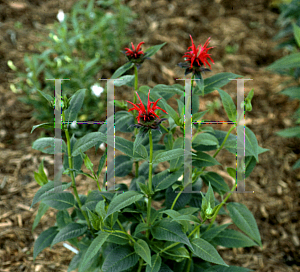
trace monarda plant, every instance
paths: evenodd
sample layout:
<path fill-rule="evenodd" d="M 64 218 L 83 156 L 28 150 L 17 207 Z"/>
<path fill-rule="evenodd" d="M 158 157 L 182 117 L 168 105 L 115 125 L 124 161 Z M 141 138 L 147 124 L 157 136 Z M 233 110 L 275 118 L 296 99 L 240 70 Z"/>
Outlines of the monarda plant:
<path fill-rule="evenodd" d="M 56 182 L 48 180 L 41 164 L 34 177 L 41 187 L 33 199 L 32 206 L 39 203 L 39 209 L 33 226 L 33 230 L 49 207 L 58 209 L 56 224 L 43 231 L 35 242 L 33 255 L 34 260 L 43 249 L 67 240 L 76 253 L 70 263 L 68 272 L 76 269 L 80 272 L 94 271 L 111 272 L 129 271 L 146 272 L 155 272 L 246 271 L 252 271 L 244 267 L 228 266 L 216 250 L 218 246 L 230 248 L 262 246 L 259 230 L 252 214 L 242 203 L 228 202 L 230 197 L 237 189 L 237 182 L 230 188 L 220 175 L 205 168 L 220 164 L 217 156 L 222 149 L 226 149 L 233 154 L 237 154 L 237 135 L 230 132 L 239 130 L 237 120 L 241 118 L 231 97 L 224 91 L 220 89 L 232 79 L 242 78 L 242 76 L 230 73 L 217 74 L 204 79 L 202 73 L 210 70 L 213 60 L 208 52 L 209 38 L 204 45 L 196 47 L 191 37 L 192 44 L 184 55 L 184 62 L 178 65 L 185 69 L 185 75 L 192 73 L 191 82 L 188 93 L 180 83 L 169 86 L 160 84 L 152 88 L 145 86 L 138 87 L 138 68 L 165 44 L 157 45 L 142 51 L 143 42 L 124 50 L 128 62 L 113 73 L 112 79 L 117 79 L 115 85 L 124 85 L 133 86 L 133 100 L 125 102 L 113 101 L 121 109 L 99 126 L 99 131 L 90 133 L 77 140 L 74 135 L 69 135 L 68 125 L 73 121 L 83 104 L 84 90 L 79 90 L 68 99 L 65 95 L 62 100 L 62 129 L 64 133 L 61 149 L 64 154 L 62 169 L 59 178 L 61 191 L 57 190 Z M 232 127 L 227 131 L 216 130 L 210 126 L 204 126 L 201 120 L 207 111 L 199 112 L 199 98 L 217 89 Z M 244 178 L 249 176 L 258 160 L 258 155 L 267 150 L 258 146 L 254 133 L 248 128 L 243 126 L 245 141 L 245 166 L 243 170 Z M 114 147 L 123 153 L 115 158 L 114 175 L 121 178 L 133 172 L 133 177 L 129 186 L 124 183 L 111 184 L 108 172 L 100 179 L 101 172 L 107 160 L 109 147 Z M 97 190 L 90 191 L 87 195 L 78 195 L 75 177 L 84 174 L 97 184 Z M 48 154 L 55 154 L 54 142 L 56 138 L 38 138 L 33 144 L 33 148 Z M 98 171 L 94 172 L 93 164 L 85 152 L 92 148 L 98 149 L 101 144 L 106 153 L 99 159 Z M 118 136 L 108 137 L 108 123 L 113 119 L 114 130 L 129 134 L 131 141 Z M 190 125 L 195 131 L 190 141 L 186 140 L 189 108 L 192 104 L 192 109 Z M 241 232 L 231 228 L 232 223 L 218 224 L 217 215 L 227 215 Z M 179 93 L 178 112 L 166 102 L 175 95 Z M 250 110 L 253 90 L 239 108 Z M 169 168 L 156 174 L 155 170 L 161 162 L 168 162 Z M 227 167 L 227 171 L 234 180 L 239 170 Z M 61 175 L 67 175 L 70 181 L 61 183 Z M 134 69 L 134 75 L 123 75 L 132 68 Z M 190 157 L 191 165 L 186 165 L 185 156 Z M 81 171 L 83 163 L 90 173 Z M 33 128 L 50 126 L 48 124 L 41 124 Z M 53 104 L 53 97 L 45 96 Z M 181 138 L 180 131 L 185 134 Z"/>

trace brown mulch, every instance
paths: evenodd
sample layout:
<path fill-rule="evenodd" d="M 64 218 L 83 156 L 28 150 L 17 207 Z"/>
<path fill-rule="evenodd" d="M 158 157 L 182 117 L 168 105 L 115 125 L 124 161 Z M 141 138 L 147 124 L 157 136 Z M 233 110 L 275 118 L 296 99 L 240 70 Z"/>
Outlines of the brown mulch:
<path fill-rule="evenodd" d="M 263 248 L 222 249 L 218 250 L 227 264 L 241 266 L 261 272 L 279 272 L 300 271 L 299 218 L 300 170 L 292 171 L 291 167 L 299 158 L 300 139 L 285 139 L 275 135 L 276 131 L 293 126 L 290 118 L 299 105 L 298 101 L 291 101 L 287 97 L 277 94 L 283 87 L 282 83 L 286 78 L 267 72 L 264 68 L 284 55 L 286 51 L 274 51 L 276 44 L 272 39 L 279 29 L 275 24 L 278 14 L 269 7 L 269 2 L 264 0 L 242 1 L 217 0 L 211 1 L 172 1 L 168 0 L 152 1 L 148 0 L 142 1 L 130 0 L 125 2 L 139 16 L 131 26 L 135 33 L 133 43 L 145 42 L 143 48 L 165 42 L 168 44 L 149 61 L 145 62 L 139 72 L 139 85 L 173 84 L 181 82 L 174 80 L 183 76 L 183 70 L 176 66 L 190 44 L 189 33 L 193 36 L 195 44 L 204 43 L 208 37 L 212 37 L 210 45 L 216 47 L 210 51 L 215 62 L 207 76 L 222 72 L 232 72 L 253 79 L 245 83 L 246 94 L 254 87 L 253 111 L 246 114 L 246 124 L 256 135 L 259 145 L 271 151 L 259 155 L 259 163 L 246 181 L 246 190 L 254 190 L 254 194 L 236 194 L 231 199 L 245 204 L 253 213 L 261 233 Z M 16 82 L 15 75 L 6 64 L 11 59 L 18 68 L 24 69 L 23 58 L 25 53 L 36 53 L 34 44 L 47 35 L 47 24 L 53 24 L 59 8 L 67 12 L 76 0 L 68 1 L 56 0 L 44 1 L 32 0 L 22 1 L 0 0 L 0 195 L 0 271 L 67 271 L 68 265 L 74 254 L 60 244 L 56 245 L 51 249 L 47 248 L 39 255 L 34 264 L 32 255 L 34 242 L 41 232 L 55 223 L 55 209 L 48 210 L 33 234 L 31 230 L 38 205 L 29 210 L 34 194 L 39 188 L 33 177 L 33 171 L 37 171 L 41 159 L 45 157 L 45 167 L 51 180 L 53 176 L 53 156 L 43 154 L 31 148 L 32 142 L 40 136 L 41 130 L 30 134 L 31 127 L 39 123 L 32 118 L 32 109 L 16 100 L 19 95 L 12 92 L 8 85 Z M 85 178 L 77 177 L 79 193 L 85 193 L 89 190 L 96 189 L 95 185 Z M 218 94 L 213 93 L 201 99 L 200 110 L 205 110 L 208 101 L 220 100 Z M 234 81 L 222 89 L 236 97 L 236 86 Z M 122 92 L 116 89 L 116 99 L 131 99 L 131 93 Z M 218 109 L 212 120 L 225 120 L 223 109 Z M 226 46 L 239 46 L 236 54 L 228 54 L 225 50 Z M 109 77 L 112 71 L 99 71 L 98 79 L 103 76 Z M 220 161 L 231 163 L 226 157 L 229 153 L 220 153 Z M 23 29 L 15 29 L 14 24 L 17 20 L 23 23 Z M 98 165 L 100 151 L 91 159 Z M 16 40 L 11 36 L 12 30 L 16 33 Z M 124 64 L 125 58 L 120 59 L 120 65 Z M 218 171 L 225 172 L 221 166 Z"/>

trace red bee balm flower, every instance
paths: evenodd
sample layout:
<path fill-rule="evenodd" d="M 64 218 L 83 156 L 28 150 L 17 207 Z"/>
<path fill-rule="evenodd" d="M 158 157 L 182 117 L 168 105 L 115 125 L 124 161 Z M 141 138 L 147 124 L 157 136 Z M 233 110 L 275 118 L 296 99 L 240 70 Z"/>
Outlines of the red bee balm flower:
<path fill-rule="evenodd" d="M 150 129 L 154 129 L 159 130 L 159 129 L 158 125 L 163 121 L 168 119 L 164 118 L 160 119 L 159 117 L 154 111 L 158 109 L 158 110 L 162 110 L 164 113 L 168 114 L 166 111 L 156 105 L 161 98 L 154 102 L 150 102 L 149 95 L 150 97 L 150 91 L 149 89 L 148 96 L 147 111 L 145 108 L 137 92 L 136 93 L 140 101 L 140 103 L 135 104 L 129 101 L 126 101 L 131 104 L 132 104 L 134 108 L 129 109 L 128 112 L 133 110 L 137 110 L 139 115 L 135 118 L 139 121 L 137 125 L 131 125 L 138 128 L 143 127 L 145 132 L 146 131 Z M 142 118 L 142 122 L 140 122 L 141 117 Z M 153 104 L 152 106 L 150 105 Z"/>
<path fill-rule="evenodd" d="M 142 48 L 140 48 L 143 43 L 144 45 L 144 42 L 141 42 L 137 45 L 136 50 L 132 42 L 131 43 L 131 47 L 133 48 L 129 49 L 131 48 L 125 48 L 125 53 L 127 56 L 129 60 L 137 60 L 141 58 L 141 55 L 144 55 L 144 52 L 140 49 Z M 140 50 L 142 51 L 139 51 Z"/>
<path fill-rule="evenodd" d="M 206 63 L 211 69 L 211 65 L 208 61 L 208 57 L 213 64 L 215 64 L 214 63 L 213 59 L 209 56 L 212 54 L 208 54 L 208 51 L 214 47 L 211 47 L 207 48 L 210 38 L 208 38 L 203 47 L 200 43 L 196 49 L 196 47 L 194 43 L 191 34 L 190 37 L 192 42 L 192 46 L 188 47 L 189 48 L 187 49 L 192 51 L 187 51 L 183 57 L 186 58 L 186 62 L 190 63 L 190 65 L 189 65 L 185 63 L 179 63 L 179 67 L 186 68 L 186 73 L 184 74 L 187 74 L 193 71 L 193 70 L 202 72 L 203 71 L 210 71 L 209 69 L 203 68 L 202 67 L 202 66 L 206 67 Z"/>

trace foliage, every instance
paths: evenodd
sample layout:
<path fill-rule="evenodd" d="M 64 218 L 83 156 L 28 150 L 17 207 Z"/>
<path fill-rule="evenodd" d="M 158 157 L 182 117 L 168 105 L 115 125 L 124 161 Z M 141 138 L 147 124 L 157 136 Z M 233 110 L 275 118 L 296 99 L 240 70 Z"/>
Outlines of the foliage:
<path fill-rule="evenodd" d="M 15 85 L 11 84 L 11 89 L 16 92 L 22 91 L 26 95 L 20 98 L 22 102 L 32 105 L 35 110 L 33 114 L 36 119 L 43 121 L 48 121 L 53 120 L 53 110 L 49 108 L 47 102 L 37 91 L 40 90 L 45 94 L 54 95 L 54 81 L 49 79 L 61 78 L 71 80 L 64 80 L 62 86 L 62 94 L 70 96 L 78 89 L 87 88 L 87 92 L 81 115 L 80 121 L 96 120 L 99 121 L 105 119 L 106 104 L 106 92 L 102 93 L 101 100 L 94 95 L 91 90 L 93 85 L 98 86 L 100 84 L 95 83 L 97 73 L 104 68 L 108 69 L 114 67 L 119 60 L 121 47 L 128 43 L 128 26 L 134 17 L 131 11 L 127 6 L 120 4 L 120 1 L 98 1 L 90 0 L 88 1 L 80 1 L 75 4 L 69 14 L 64 16 L 64 20 L 53 24 L 47 41 L 38 44 L 38 50 L 42 53 L 38 54 L 25 55 L 24 62 L 26 69 L 26 73 L 18 72 L 20 82 Z M 15 70 L 17 69 L 10 60 L 10 67 Z"/>
<path fill-rule="evenodd" d="M 285 4 L 281 6 L 281 14 L 278 19 L 278 21 L 283 28 L 276 36 L 275 39 L 284 38 L 290 38 L 279 45 L 278 48 L 285 47 L 289 48 L 292 53 L 276 61 L 267 68 L 272 71 L 282 74 L 293 76 L 293 79 L 286 82 L 283 84 L 290 85 L 279 93 L 281 93 L 288 96 L 292 99 L 300 99 L 300 54 L 299 50 L 300 46 L 300 5 L 299 1 L 295 0 L 289 4 Z M 300 126 L 297 126 L 290 128 L 277 132 L 277 134 L 283 137 L 289 138 L 290 137 L 295 137 L 300 138 Z M 295 123 L 300 125 L 300 106 L 294 114 Z M 293 169 L 296 169 L 300 167 L 300 159 L 293 165 Z"/>
<path fill-rule="evenodd" d="M 79 250 L 70 263 L 69 270 L 114 272 L 129 271 L 147 272 L 180 271 L 251 271 L 245 268 L 227 265 L 215 248 L 219 245 L 230 248 L 241 247 L 262 246 L 261 239 L 255 219 L 245 205 L 234 202 L 226 203 L 236 186 L 230 190 L 224 179 L 217 173 L 205 169 L 210 166 L 220 165 L 216 157 L 222 148 L 236 154 L 236 135 L 230 133 L 236 124 L 227 132 L 216 130 L 212 127 L 203 126 L 199 123 L 191 125 L 197 130 L 192 140 L 192 147 L 195 151 L 192 155 L 193 168 L 189 181 L 186 185 L 183 180 L 184 166 L 184 138 L 177 135 L 178 127 L 183 132 L 185 127 L 183 105 L 182 101 L 185 95 L 184 87 L 178 84 L 170 86 L 160 84 L 149 90 L 149 86 L 137 86 L 137 69 L 135 65 L 135 90 L 139 92 L 140 103 L 138 108 L 141 119 L 146 115 L 151 120 L 153 116 L 142 107 L 148 99 L 148 109 L 159 110 L 156 104 L 164 110 L 163 114 L 168 118 L 169 127 L 159 124 L 161 131 L 148 129 L 145 136 L 141 137 L 141 132 L 130 126 L 135 124 L 136 113 L 123 106 L 127 111 L 118 111 L 115 115 L 115 130 L 134 134 L 134 142 L 115 136 L 115 148 L 125 154 L 116 157 L 115 175 L 121 177 L 131 172 L 135 165 L 135 174 L 129 186 L 123 183 L 106 189 L 106 175 L 100 185 L 99 180 L 107 155 L 107 149 L 99 161 L 98 172 L 94 171 L 93 165 L 85 152 L 94 147 L 98 148 L 101 143 L 109 144 L 106 133 L 108 127 L 104 123 L 97 132 L 89 133 L 77 140 L 73 135 L 71 139 L 66 125 L 67 111 L 71 108 L 74 116 L 79 113 L 81 106 L 77 101 L 82 92 L 78 91 L 73 95 L 68 108 L 62 112 L 66 140 L 62 139 L 64 156 L 63 173 L 71 178 L 71 182 L 62 184 L 62 191 L 54 192 L 53 181 L 46 182 L 42 164 L 37 175 L 37 182 L 42 186 L 33 198 L 32 206 L 40 201 L 40 207 L 34 223 L 34 228 L 49 207 L 57 209 L 57 223 L 41 233 L 34 246 L 34 260 L 44 248 L 66 240 Z M 222 88 L 233 78 L 242 77 L 231 73 L 221 73 L 203 80 L 204 95 L 217 89 L 221 97 L 223 106 L 229 119 L 235 120 L 237 111 L 232 99 Z M 258 159 L 258 155 L 266 150 L 259 147 L 255 136 L 250 129 L 246 127 L 246 178 L 251 173 Z M 79 174 L 84 174 L 97 183 L 98 189 L 89 192 L 87 196 L 78 194 L 74 177 Z M 48 138 L 40 138 L 33 143 L 33 147 L 47 154 L 53 154 L 52 141 Z M 215 220 L 219 214 L 227 215 L 240 231 L 228 228 L 230 224 L 218 225 Z M 178 114 L 166 101 L 176 94 L 180 94 Z M 193 108 L 199 108 L 199 98 L 202 86 L 194 89 L 192 99 Z M 133 64 L 129 62 L 116 71 L 112 78 L 120 78 Z M 157 164 L 168 161 L 170 168 L 155 174 Z M 192 115 L 193 121 L 201 119 L 206 113 L 195 111 Z M 151 205 L 152 201 L 165 201 L 157 211 Z M 145 52 L 156 53 L 162 45 L 148 48 Z M 188 186 L 192 187 L 193 193 L 183 192 Z M 85 173 L 81 169 L 83 163 L 90 173 Z M 204 182 L 206 186 L 205 193 L 201 192 Z M 214 156 L 209 155 L 209 151 L 215 151 Z M 73 195 L 68 189 L 73 187 Z M 250 104 L 252 96 L 247 98 Z M 164 144 L 159 144 L 162 139 Z"/>

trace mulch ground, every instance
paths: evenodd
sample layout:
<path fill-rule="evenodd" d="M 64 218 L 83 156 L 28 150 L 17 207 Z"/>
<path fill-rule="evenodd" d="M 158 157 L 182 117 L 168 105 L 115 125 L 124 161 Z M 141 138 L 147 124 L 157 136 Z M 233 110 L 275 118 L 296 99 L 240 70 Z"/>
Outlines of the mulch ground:
<path fill-rule="evenodd" d="M 139 84 L 153 87 L 157 84 L 171 84 L 180 83 L 174 79 L 183 77 L 183 71 L 177 66 L 190 43 L 189 34 L 193 36 L 195 44 L 204 43 L 208 37 L 212 37 L 210 45 L 216 47 L 210 51 L 215 62 L 209 75 L 222 72 L 232 72 L 253 79 L 245 84 L 246 94 L 254 87 L 253 110 L 246 115 L 246 124 L 256 135 L 260 146 L 270 150 L 259 156 L 259 163 L 246 181 L 246 190 L 254 190 L 255 194 L 235 194 L 231 199 L 245 204 L 253 213 L 261 233 L 263 248 L 223 249 L 219 251 L 227 264 L 241 266 L 262 272 L 279 272 L 300 271 L 300 244 L 299 239 L 300 217 L 300 170 L 294 171 L 290 169 L 299 157 L 300 140 L 282 138 L 275 135 L 276 131 L 293 126 L 291 116 L 300 104 L 277 93 L 283 89 L 282 82 L 287 78 L 267 72 L 265 68 L 288 52 L 274 50 L 276 43 L 272 39 L 279 29 L 275 23 L 279 13 L 269 7 L 269 2 L 264 0 L 242 1 L 217 0 L 211 1 L 141 1 L 131 0 L 125 2 L 139 16 L 132 25 L 134 32 L 133 44 L 145 41 L 145 47 L 167 42 L 166 46 L 149 61 L 144 63 L 139 73 Z M 74 254 L 59 244 L 50 249 L 46 249 L 39 255 L 34 264 L 32 255 L 34 242 L 41 232 L 55 223 L 55 210 L 49 210 L 33 233 L 31 231 L 34 218 L 37 212 L 37 205 L 29 210 L 34 194 L 40 188 L 34 180 L 33 171 L 37 171 L 41 159 L 45 157 L 45 167 L 51 180 L 53 176 L 53 156 L 47 156 L 31 148 L 32 142 L 40 136 L 40 130 L 30 134 L 32 126 L 40 123 L 32 118 L 32 109 L 16 100 L 21 95 L 11 92 L 9 85 L 16 82 L 15 74 L 6 64 L 11 59 L 18 68 L 24 69 L 23 58 L 25 53 L 37 52 L 33 45 L 48 34 L 47 25 L 55 21 L 58 8 L 68 12 L 75 0 L 67 1 L 52 0 L 48 1 L 29 0 L 25 1 L 0 0 L 0 185 L 0 271 L 67 271 L 68 265 Z M 96 187 L 88 179 L 78 177 L 79 192 L 84 193 Z M 201 100 L 200 110 L 205 110 L 208 101 L 219 101 L 219 95 L 212 93 Z M 233 82 L 222 88 L 235 98 L 236 86 Z M 131 93 L 116 91 L 116 99 L 131 99 Z M 222 108 L 213 115 L 211 120 L 225 120 Z M 237 47 L 236 54 L 228 54 L 225 50 L 226 46 Z M 111 71 L 99 71 L 98 78 L 103 77 L 109 78 Z M 13 24 L 19 20 L 23 25 L 23 29 L 16 29 Z M 220 153 L 219 161 L 227 161 L 226 157 L 227 153 Z M 99 154 L 91 159 L 98 165 Z M 124 64 L 125 58 L 120 59 L 120 65 Z M 217 170 L 225 172 L 223 167 Z"/>

